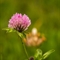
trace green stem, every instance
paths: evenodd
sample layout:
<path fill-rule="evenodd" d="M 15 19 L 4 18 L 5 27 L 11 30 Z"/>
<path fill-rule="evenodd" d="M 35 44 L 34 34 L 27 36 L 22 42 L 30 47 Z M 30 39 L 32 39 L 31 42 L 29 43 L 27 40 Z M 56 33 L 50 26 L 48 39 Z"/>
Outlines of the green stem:
<path fill-rule="evenodd" d="M 21 41 L 23 45 L 24 50 L 27 57 L 28 58 L 29 58 L 25 45 L 23 42 L 24 35 L 21 33 L 17 32 L 17 33 L 21 39 Z"/>
<path fill-rule="evenodd" d="M 28 58 L 29 58 L 25 45 L 21 39 L 23 46 L 24 50 L 27 57 Z"/>

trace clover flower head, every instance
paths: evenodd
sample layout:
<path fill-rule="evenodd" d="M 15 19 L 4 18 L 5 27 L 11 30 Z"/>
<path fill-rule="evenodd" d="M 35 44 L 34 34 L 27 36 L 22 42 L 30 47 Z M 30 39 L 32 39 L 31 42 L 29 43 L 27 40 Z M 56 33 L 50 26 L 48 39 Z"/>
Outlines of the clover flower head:
<path fill-rule="evenodd" d="M 13 15 L 9 21 L 8 27 L 11 28 L 12 28 L 20 32 L 27 30 L 28 28 L 31 24 L 31 22 L 29 18 L 26 14 L 22 15 L 22 14 L 17 13 Z"/>

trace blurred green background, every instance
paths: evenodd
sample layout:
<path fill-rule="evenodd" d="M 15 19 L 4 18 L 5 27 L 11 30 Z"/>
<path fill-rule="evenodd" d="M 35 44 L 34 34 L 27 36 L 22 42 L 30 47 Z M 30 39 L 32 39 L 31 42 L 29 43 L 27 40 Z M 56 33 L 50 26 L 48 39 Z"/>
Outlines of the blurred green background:
<path fill-rule="evenodd" d="M 27 14 L 30 18 L 32 23 L 28 30 L 26 31 L 29 32 L 30 32 L 34 26 L 35 27 L 36 27 L 40 33 L 41 33 L 45 34 L 46 38 L 46 42 L 45 42 L 40 46 L 38 47 L 41 48 L 43 51 L 43 53 L 51 49 L 55 49 L 55 52 L 49 56 L 46 60 L 60 60 L 60 16 L 59 18 L 60 10 L 60 0 L 0 0 L 0 60 L 22 60 L 26 59 L 26 56 L 23 49 L 22 44 L 20 39 L 16 33 L 9 33 L 9 34 L 4 31 L 2 31 L 2 29 L 8 26 L 8 22 L 12 15 L 16 13 L 16 12 L 24 14 Z M 29 56 L 33 56 L 35 52 L 36 48 L 39 48 L 37 47 L 28 47 L 26 46 Z"/>

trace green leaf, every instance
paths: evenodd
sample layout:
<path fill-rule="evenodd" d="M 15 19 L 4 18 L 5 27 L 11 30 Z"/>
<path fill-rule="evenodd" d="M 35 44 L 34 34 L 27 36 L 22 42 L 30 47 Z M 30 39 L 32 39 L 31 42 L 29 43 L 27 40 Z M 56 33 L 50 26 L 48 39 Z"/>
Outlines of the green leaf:
<path fill-rule="evenodd" d="M 17 31 L 17 33 L 21 38 L 25 38 L 25 35 L 24 34 Z"/>
<path fill-rule="evenodd" d="M 10 28 L 5 28 L 1 30 L 5 30 L 7 33 L 15 32 L 22 38 L 26 37 L 26 34 L 22 32 L 19 32 L 14 29 Z"/>
<path fill-rule="evenodd" d="M 35 54 L 34 57 L 36 60 L 41 60 L 42 58 L 42 50 L 38 49 L 37 49 Z"/>
<path fill-rule="evenodd" d="M 53 50 L 50 50 L 43 54 L 43 59 L 46 59 L 49 55 L 55 51 L 56 50 L 51 49 Z"/>
<path fill-rule="evenodd" d="M 9 33 L 11 32 L 15 32 L 15 30 L 11 28 L 5 28 L 1 30 L 4 30 Z"/>

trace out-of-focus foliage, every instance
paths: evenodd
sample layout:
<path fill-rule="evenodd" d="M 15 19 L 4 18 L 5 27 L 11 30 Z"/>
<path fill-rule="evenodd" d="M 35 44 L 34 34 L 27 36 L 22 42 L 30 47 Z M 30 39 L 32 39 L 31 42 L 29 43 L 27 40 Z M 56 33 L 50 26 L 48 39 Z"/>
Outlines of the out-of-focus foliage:
<path fill-rule="evenodd" d="M 55 51 L 54 49 L 53 51 L 53 49 L 46 52 L 47 53 L 41 54 L 43 53 L 41 49 L 37 49 L 35 55 L 34 54 L 35 60 L 39 60 L 46 59 L 49 55 Z"/>
<path fill-rule="evenodd" d="M 8 22 L 12 15 L 16 13 L 16 12 L 24 14 L 27 14 L 30 18 L 32 23 L 28 30 L 27 31 L 27 32 L 31 31 L 32 28 L 35 27 L 37 28 L 39 32 L 45 34 L 46 38 L 46 42 L 45 42 L 41 45 L 37 47 L 26 47 L 28 52 L 29 56 L 33 56 L 35 52 L 35 51 L 38 47 L 42 49 L 44 53 L 45 51 L 46 53 L 46 51 L 51 49 L 55 49 L 55 52 L 49 56 L 46 60 L 60 60 L 60 16 L 59 18 L 60 10 L 60 0 L 0 0 L 0 60 L 22 60 L 26 59 L 26 56 L 24 51 L 22 47 L 23 47 L 20 39 L 18 35 L 15 33 L 14 32 L 12 33 L 7 34 L 4 30 L 3 32 L 2 29 L 8 26 Z"/>

